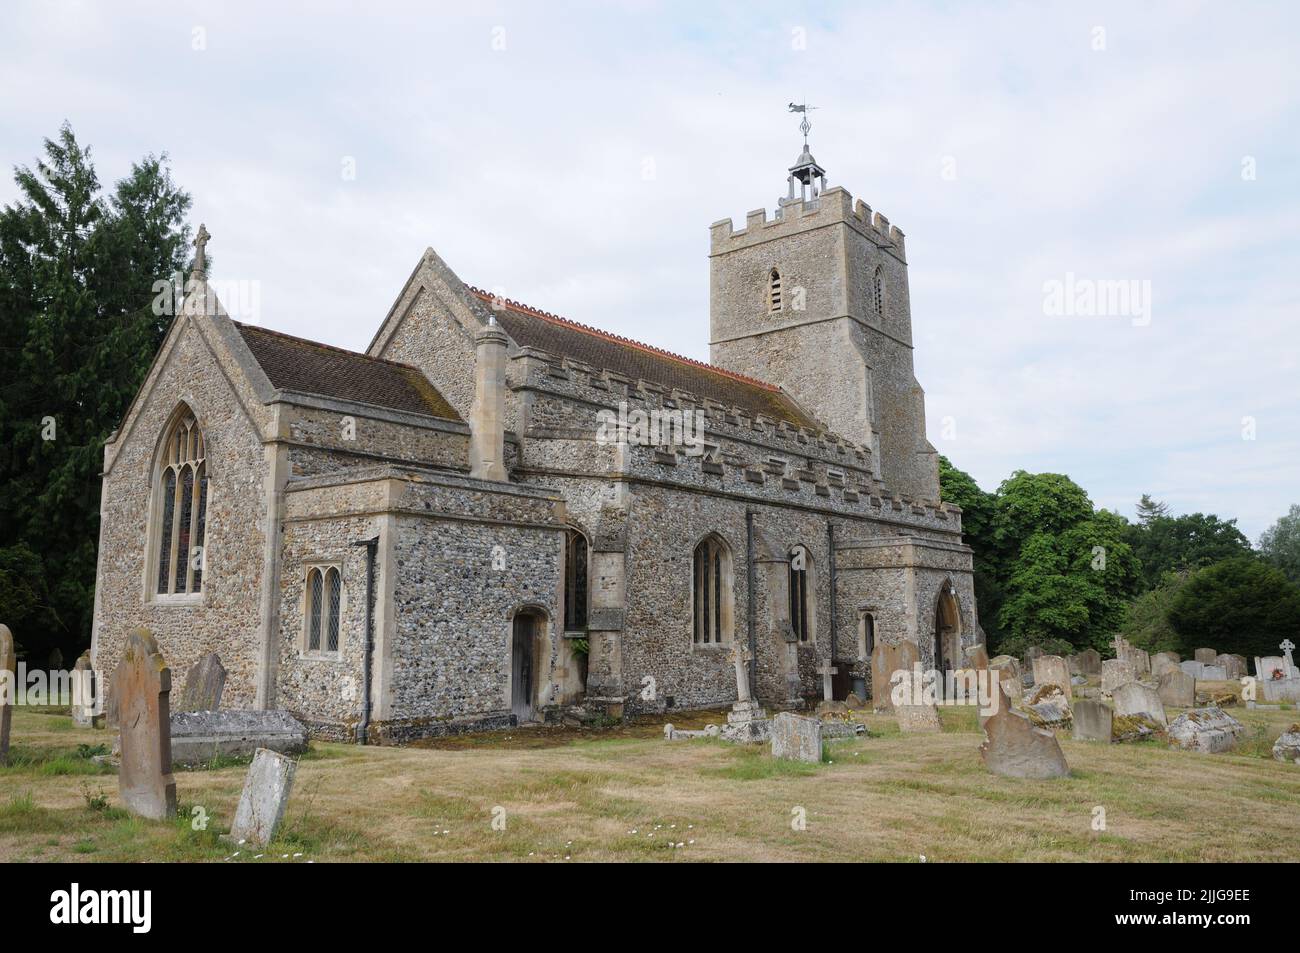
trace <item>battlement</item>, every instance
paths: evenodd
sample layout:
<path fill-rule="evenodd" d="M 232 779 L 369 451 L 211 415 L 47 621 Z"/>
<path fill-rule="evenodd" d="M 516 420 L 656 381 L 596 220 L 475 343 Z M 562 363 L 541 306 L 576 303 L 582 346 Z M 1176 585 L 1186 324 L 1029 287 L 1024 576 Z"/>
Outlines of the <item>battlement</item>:
<path fill-rule="evenodd" d="M 769 221 L 766 208 L 751 211 L 747 214 L 744 228 L 737 230 L 730 218 L 715 221 L 710 227 L 711 257 L 829 224 L 845 223 L 906 263 L 904 233 L 879 212 L 875 212 L 863 201 L 854 199 L 846 189 L 837 186 L 828 189 L 815 199 L 806 202 L 798 201 L 779 206 Z"/>

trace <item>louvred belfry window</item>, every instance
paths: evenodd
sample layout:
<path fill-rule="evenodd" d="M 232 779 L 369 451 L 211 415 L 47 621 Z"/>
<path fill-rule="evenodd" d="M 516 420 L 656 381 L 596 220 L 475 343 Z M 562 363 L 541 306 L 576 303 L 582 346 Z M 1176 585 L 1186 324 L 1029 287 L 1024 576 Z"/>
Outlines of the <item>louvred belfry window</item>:
<path fill-rule="evenodd" d="M 157 480 L 158 503 L 157 594 L 164 595 L 198 593 L 202 591 L 205 556 L 206 510 L 209 480 L 205 457 L 204 436 L 192 413 L 184 412 L 176 418 L 162 446 L 163 459 Z"/>

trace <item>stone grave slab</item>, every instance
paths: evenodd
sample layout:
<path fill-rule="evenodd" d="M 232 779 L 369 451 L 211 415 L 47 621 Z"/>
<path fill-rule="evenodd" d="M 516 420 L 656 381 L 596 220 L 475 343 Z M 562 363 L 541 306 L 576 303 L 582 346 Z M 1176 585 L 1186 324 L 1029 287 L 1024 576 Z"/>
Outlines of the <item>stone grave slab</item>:
<path fill-rule="evenodd" d="M 289 755 L 300 754 L 308 749 L 308 732 L 306 726 L 284 710 L 261 711 L 228 709 L 213 711 L 178 712 L 170 717 L 172 763 L 184 765 L 206 764 L 217 758 L 239 758 L 253 756 L 259 748 Z"/>
<path fill-rule="evenodd" d="M 822 745 L 821 724 L 817 719 L 801 716 L 788 712 L 780 712 L 772 719 L 771 738 L 771 751 L 773 756 L 778 758 L 813 763 L 820 763 L 822 756 Z"/>
<path fill-rule="evenodd" d="M 1186 711 L 1169 725 L 1167 733 L 1171 742 L 1182 749 L 1204 753 L 1213 753 L 1230 750 L 1236 746 L 1238 736 L 1245 730 L 1241 723 L 1216 706 Z"/>
<path fill-rule="evenodd" d="M 1144 684 L 1135 681 L 1119 687 L 1112 695 L 1116 714 L 1122 716 L 1142 716 L 1162 726 L 1168 725 L 1168 721 L 1164 706 L 1157 692 Z"/>

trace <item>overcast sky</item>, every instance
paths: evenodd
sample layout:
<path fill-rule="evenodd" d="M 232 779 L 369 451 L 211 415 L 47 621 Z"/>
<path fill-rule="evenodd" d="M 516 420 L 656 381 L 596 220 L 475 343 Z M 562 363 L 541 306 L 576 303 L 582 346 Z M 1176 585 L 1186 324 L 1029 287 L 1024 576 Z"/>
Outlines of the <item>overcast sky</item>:
<path fill-rule="evenodd" d="M 930 440 L 989 490 L 1017 469 L 1066 472 L 1100 505 L 1128 514 L 1143 491 L 1169 502 L 1176 512 L 1205 511 L 1236 518 L 1252 541 L 1300 495 L 1300 5 L 1228 3 L 1111 4 L 489 4 L 7 3 L 0 32 L 0 160 L 29 165 L 65 118 L 93 152 L 102 181 L 118 179 L 140 155 L 165 151 L 212 235 L 213 279 L 242 281 L 257 324 L 363 350 L 425 247 L 432 245 L 463 279 L 588 324 L 707 360 L 708 224 L 775 203 L 801 142 L 789 100 L 815 103 L 811 147 L 830 179 L 885 214 L 907 234 L 917 374 L 926 391 Z M 1073 281 L 1135 281 L 1140 297 L 1121 315 L 1053 314 L 1045 287 Z M 6 175 L 0 202 L 16 196 Z"/>

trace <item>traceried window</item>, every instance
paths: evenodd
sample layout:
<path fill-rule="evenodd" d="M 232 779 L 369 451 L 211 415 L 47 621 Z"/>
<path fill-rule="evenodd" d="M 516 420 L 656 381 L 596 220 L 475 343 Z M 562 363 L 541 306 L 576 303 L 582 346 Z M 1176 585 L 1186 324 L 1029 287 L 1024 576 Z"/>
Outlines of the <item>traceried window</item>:
<path fill-rule="evenodd" d="M 565 631 L 581 631 L 586 629 L 588 624 L 588 545 L 585 536 L 577 530 L 571 528 L 566 531 L 565 588 L 564 587 Z"/>
<path fill-rule="evenodd" d="M 310 653 L 338 654 L 340 638 L 341 578 L 337 567 L 312 567 L 307 570 L 306 583 L 306 650 Z"/>
<path fill-rule="evenodd" d="M 798 545 L 791 550 L 789 561 L 789 607 L 791 624 L 799 642 L 807 642 L 812 632 L 813 611 L 810 605 L 810 600 L 813 596 L 813 589 L 808 580 L 812 564 L 811 557 L 805 546 Z"/>
<path fill-rule="evenodd" d="M 733 598 L 732 585 L 732 562 L 729 548 L 718 536 L 709 536 L 695 548 L 693 560 L 693 587 L 694 642 L 701 645 L 716 644 L 730 641 L 732 637 Z"/>
<path fill-rule="evenodd" d="M 157 480 L 158 508 L 156 592 L 160 595 L 193 594 L 202 592 L 205 555 L 206 510 L 209 478 L 205 460 L 204 436 L 193 414 L 185 409 L 174 421 L 161 448 L 162 458 Z"/>
<path fill-rule="evenodd" d="M 884 297 L 883 270 L 882 266 L 877 266 L 874 273 L 872 281 L 872 297 L 874 310 L 879 315 L 883 316 L 884 310 Z"/>
<path fill-rule="evenodd" d="M 777 268 L 773 268 L 769 274 L 768 297 L 768 309 L 770 313 L 780 312 L 783 308 L 782 278 Z"/>

